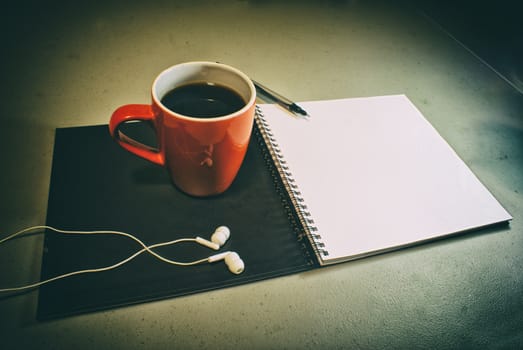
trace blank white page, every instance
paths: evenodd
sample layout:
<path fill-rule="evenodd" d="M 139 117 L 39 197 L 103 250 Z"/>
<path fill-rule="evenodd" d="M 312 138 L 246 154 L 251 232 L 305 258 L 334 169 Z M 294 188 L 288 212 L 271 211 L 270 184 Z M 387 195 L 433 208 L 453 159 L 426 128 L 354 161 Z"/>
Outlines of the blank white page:
<path fill-rule="evenodd" d="M 491 194 L 405 95 L 388 96 L 305 102 L 299 104 L 312 116 L 309 120 L 295 118 L 277 105 L 260 105 L 313 219 L 329 256 L 321 257 L 323 265 L 365 256 L 410 245 L 512 219 L 510 215 Z"/>

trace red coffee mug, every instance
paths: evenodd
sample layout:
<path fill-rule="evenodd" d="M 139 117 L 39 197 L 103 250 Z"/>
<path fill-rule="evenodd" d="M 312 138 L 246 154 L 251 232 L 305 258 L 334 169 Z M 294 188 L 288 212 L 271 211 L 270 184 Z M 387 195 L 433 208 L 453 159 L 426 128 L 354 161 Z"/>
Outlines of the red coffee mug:
<path fill-rule="evenodd" d="M 220 63 L 210 62 L 189 62 L 173 66 L 160 73 L 152 85 L 152 105 L 136 104 L 125 105 L 118 108 L 111 117 L 109 127 L 111 136 L 126 150 L 149 161 L 162 166 L 167 169 L 174 184 L 185 193 L 195 196 L 207 196 L 221 194 L 230 187 L 242 163 L 248 146 L 254 119 L 256 91 L 252 82 L 245 74 L 234 68 Z M 184 115 L 170 110 L 160 101 L 167 93 L 177 87 L 189 84 L 202 82 L 224 86 L 236 92 L 246 102 L 240 110 L 227 115 L 210 118 L 201 118 Z M 156 134 L 158 149 L 151 148 L 127 136 L 118 128 L 127 121 L 148 121 L 153 125 Z"/>

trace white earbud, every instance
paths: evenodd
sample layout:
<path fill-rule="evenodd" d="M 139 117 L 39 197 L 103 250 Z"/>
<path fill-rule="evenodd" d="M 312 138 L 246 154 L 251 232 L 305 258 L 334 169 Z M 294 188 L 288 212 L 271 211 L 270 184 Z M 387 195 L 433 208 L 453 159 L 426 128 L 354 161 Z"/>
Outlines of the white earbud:
<path fill-rule="evenodd" d="M 215 250 L 219 250 L 221 246 L 223 246 L 230 236 L 230 231 L 228 227 L 224 226 L 219 226 L 212 235 L 210 241 L 201 237 L 196 237 L 196 242 L 211 249 Z"/>
<path fill-rule="evenodd" d="M 224 260 L 228 268 L 231 272 L 235 274 L 239 274 L 243 272 L 245 266 L 243 261 L 236 252 L 227 251 L 223 253 L 211 256 L 207 259 L 209 263 L 218 262 L 216 261 Z"/>
<path fill-rule="evenodd" d="M 226 226 L 219 226 L 215 231 L 211 237 L 211 241 L 214 243 L 218 244 L 220 247 L 223 246 L 230 236 L 230 229 Z"/>

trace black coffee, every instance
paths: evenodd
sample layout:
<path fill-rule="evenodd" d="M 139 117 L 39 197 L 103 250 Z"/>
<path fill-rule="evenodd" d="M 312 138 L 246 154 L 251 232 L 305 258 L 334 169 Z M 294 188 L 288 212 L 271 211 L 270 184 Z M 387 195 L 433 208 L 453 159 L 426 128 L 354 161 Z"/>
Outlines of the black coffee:
<path fill-rule="evenodd" d="M 161 99 L 161 103 L 166 107 L 172 111 L 187 116 L 201 118 L 210 118 L 228 115 L 239 110 L 244 107 L 246 103 L 238 93 L 224 86 L 203 82 L 184 85 L 177 87 L 170 91 Z"/>

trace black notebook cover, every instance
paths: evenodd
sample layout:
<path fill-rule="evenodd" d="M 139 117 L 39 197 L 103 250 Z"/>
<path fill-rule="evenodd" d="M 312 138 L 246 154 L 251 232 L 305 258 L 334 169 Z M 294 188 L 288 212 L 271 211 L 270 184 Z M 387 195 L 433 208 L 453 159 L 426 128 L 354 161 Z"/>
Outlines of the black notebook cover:
<path fill-rule="evenodd" d="M 233 185 L 222 195 L 209 198 L 196 198 L 185 195 L 172 185 L 165 169 L 147 162 L 123 150 L 110 138 L 107 125 L 56 129 L 55 144 L 48 207 L 47 224 L 58 228 L 72 230 L 117 230 L 134 234 L 148 245 L 180 238 L 201 236 L 208 239 L 217 226 L 228 225 L 232 235 L 221 251 L 236 251 L 245 262 L 245 271 L 239 275 L 231 274 L 223 262 L 185 267 L 174 266 L 162 262 L 147 254 L 142 254 L 127 264 L 111 271 L 73 276 L 44 285 L 40 288 L 37 318 L 42 320 L 227 287 L 308 270 L 318 266 L 305 236 L 258 130 L 255 128 L 245 160 Z M 42 280 L 73 271 L 112 265 L 141 249 L 138 244 L 124 237 L 108 235 L 66 235 L 46 231 L 41 276 Z M 192 261 L 219 253 L 194 243 L 183 243 L 174 246 L 159 248 L 158 252 L 170 259 L 181 261 Z M 128 132 L 143 140 L 152 135 L 142 126 L 130 126 Z"/>

